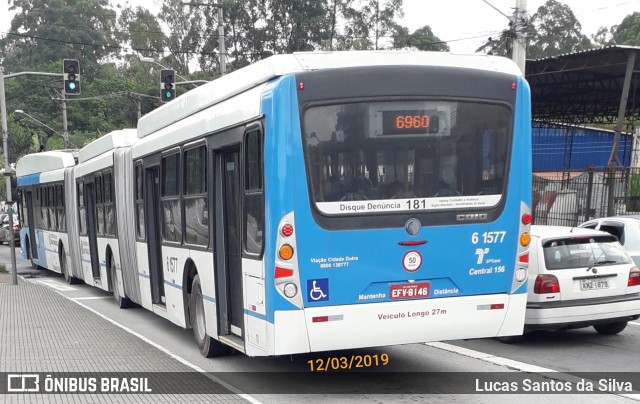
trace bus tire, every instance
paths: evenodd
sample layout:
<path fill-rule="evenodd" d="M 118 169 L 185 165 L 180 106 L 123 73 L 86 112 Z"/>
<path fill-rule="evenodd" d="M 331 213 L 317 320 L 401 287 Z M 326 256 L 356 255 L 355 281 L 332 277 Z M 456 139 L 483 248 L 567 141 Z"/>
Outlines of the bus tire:
<path fill-rule="evenodd" d="M 78 279 L 73 276 L 69 273 L 69 269 L 67 266 L 67 259 L 64 247 L 61 247 L 60 260 L 61 271 L 64 277 L 66 282 L 71 285 L 73 284 L 77 284 L 78 283 Z"/>
<path fill-rule="evenodd" d="M 31 266 L 33 269 L 37 269 L 38 268 L 36 264 L 34 262 L 32 256 L 31 248 L 30 243 L 28 238 L 27 237 L 25 245 L 27 253 L 28 260 L 30 261 Z"/>
<path fill-rule="evenodd" d="M 120 296 L 117 287 L 117 275 L 115 265 L 113 258 L 110 261 L 109 269 L 110 275 L 111 287 L 115 303 L 118 308 L 123 309 L 134 307 L 134 304 L 129 298 Z"/>
<path fill-rule="evenodd" d="M 196 275 L 193 280 L 191 292 L 189 299 L 189 314 L 195 340 L 201 354 L 206 358 L 229 355 L 234 350 L 230 347 L 225 345 L 206 334 L 206 321 L 204 311 L 204 301 L 201 289 L 201 285 L 199 275 Z"/>

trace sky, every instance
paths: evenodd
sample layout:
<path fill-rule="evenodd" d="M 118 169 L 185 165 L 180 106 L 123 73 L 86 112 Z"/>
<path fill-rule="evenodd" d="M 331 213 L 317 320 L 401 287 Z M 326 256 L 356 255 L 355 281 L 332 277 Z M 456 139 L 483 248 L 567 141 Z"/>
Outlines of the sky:
<path fill-rule="evenodd" d="M 517 0 L 403 0 L 404 17 L 400 21 L 402 25 L 408 27 L 411 32 L 425 25 L 429 25 L 436 36 L 448 42 L 451 51 L 457 53 L 472 53 L 486 41 L 488 37 L 495 36 L 508 26 L 508 20 L 504 15 L 512 15 Z M 625 16 L 640 10 L 640 0 L 559 0 L 570 7 L 582 25 L 582 33 L 590 37 L 602 26 L 610 27 L 621 22 Z M 8 32 L 13 14 L 8 12 L 8 0 L 0 8 L 0 36 L 4 36 L 3 32 Z M 159 0 L 128 0 L 128 4 L 144 6 L 157 13 Z M 546 0 L 526 0 L 529 15 L 533 15 Z M 125 2 L 112 0 L 112 4 Z"/>

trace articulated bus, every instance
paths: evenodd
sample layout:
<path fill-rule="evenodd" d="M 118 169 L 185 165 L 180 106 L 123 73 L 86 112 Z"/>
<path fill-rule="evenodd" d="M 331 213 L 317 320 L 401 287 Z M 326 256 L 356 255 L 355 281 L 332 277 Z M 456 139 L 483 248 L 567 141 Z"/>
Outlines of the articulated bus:
<path fill-rule="evenodd" d="M 21 240 L 26 240 L 22 246 L 24 258 L 30 259 L 33 264 L 56 272 L 66 274 L 67 253 L 69 252 L 69 244 L 66 219 L 68 212 L 65 208 L 64 179 L 67 172 L 72 170 L 76 162 L 75 151 L 50 151 L 25 156 L 18 161 L 16 166 L 17 184 L 20 190 L 20 194 Z"/>
<path fill-rule="evenodd" d="M 468 338 L 521 335 L 525 314 L 531 194 L 530 97 L 528 85 L 514 63 L 499 57 L 420 52 L 362 52 L 278 54 L 193 90 L 141 118 L 134 142 L 128 147 L 131 178 L 113 174 L 111 186 L 130 193 L 115 209 L 120 249 L 133 236 L 135 249 L 128 255 L 131 265 L 91 253 L 82 260 L 114 265 L 115 295 L 135 302 L 182 327 L 192 328 L 200 352 L 206 356 L 224 355 L 234 349 L 251 356 L 279 355 Z M 72 185 L 85 194 L 84 215 L 97 217 L 98 202 L 87 203 L 87 181 L 97 182 L 96 170 L 77 171 Z M 93 265 L 89 274 L 103 286 L 113 282 Z M 120 222 L 128 226 L 130 234 L 120 228 Z M 100 168 L 104 187 L 106 168 Z"/>
<path fill-rule="evenodd" d="M 77 212 L 77 223 L 69 233 L 78 241 L 79 249 L 72 254 L 75 267 L 81 269 L 80 274 L 74 274 L 88 284 L 113 292 L 117 305 L 124 308 L 139 300 L 139 286 L 134 254 L 135 241 L 132 224 L 133 207 L 132 181 L 131 146 L 137 138 L 135 128 L 111 132 L 94 141 L 79 151 L 78 163 L 73 171 L 74 175 L 67 183 L 67 190 Z M 124 275 L 130 276 L 125 281 Z"/>

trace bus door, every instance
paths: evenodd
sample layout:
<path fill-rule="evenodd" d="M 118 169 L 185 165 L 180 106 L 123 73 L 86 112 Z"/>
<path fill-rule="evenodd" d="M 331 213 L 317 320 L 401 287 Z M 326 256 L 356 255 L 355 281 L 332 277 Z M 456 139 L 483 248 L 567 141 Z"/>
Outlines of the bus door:
<path fill-rule="evenodd" d="M 85 188 L 84 192 L 85 200 L 85 204 L 87 215 L 87 233 L 89 244 L 89 249 L 91 262 L 92 274 L 93 278 L 101 279 L 97 244 L 96 213 L 95 186 L 94 182 L 85 182 Z"/>
<path fill-rule="evenodd" d="M 147 233 L 147 242 L 149 269 L 151 287 L 152 303 L 165 305 L 165 297 L 163 267 L 162 263 L 161 254 L 160 215 L 159 169 L 157 165 L 145 169 L 145 217 Z"/>
<path fill-rule="evenodd" d="M 31 253 L 31 257 L 34 259 L 38 258 L 37 246 L 35 229 L 35 225 L 33 205 L 33 200 L 32 191 L 25 191 L 25 201 L 27 208 L 27 222 L 29 225 L 29 236 Z"/>
<path fill-rule="evenodd" d="M 220 335 L 232 334 L 243 339 L 243 326 L 244 314 L 241 257 L 241 231 L 243 227 L 240 218 L 240 155 L 238 147 L 224 152 L 219 153 L 220 181 L 216 181 L 216 195 L 220 195 L 217 199 L 216 219 L 218 232 L 221 236 L 216 241 L 215 267 L 216 271 L 216 288 L 218 316 Z"/>

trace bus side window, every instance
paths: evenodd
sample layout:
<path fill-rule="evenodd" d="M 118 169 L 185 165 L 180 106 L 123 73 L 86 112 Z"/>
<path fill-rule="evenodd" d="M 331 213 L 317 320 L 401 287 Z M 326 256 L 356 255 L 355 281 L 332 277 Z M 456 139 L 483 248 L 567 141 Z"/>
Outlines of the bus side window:
<path fill-rule="evenodd" d="M 261 254 L 263 245 L 264 217 L 264 212 L 263 169 L 262 132 L 258 129 L 248 132 L 245 136 L 244 159 L 245 166 L 244 171 L 245 180 L 244 183 L 244 230 L 245 234 L 244 241 L 244 251 L 250 254 L 257 255 Z"/>
<path fill-rule="evenodd" d="M 163 236 L 165 241 L 182 243 L 182 213 L 180 195 L 180 185 L 179 169 L 180 153 L 173 153 L 162 158 L 162 175 L 161 182 L 162 184 L 161 195 L 163 226 Z"/>
<path fill-rule="evenodd" d="M 208 245 L 209 237 L 207 193 L 206 162 L 206 147 L 203 145 L 196 148 L 190 149 L 184 151 L 184 167 L 183 171 L 184 179 L 185 228 L 185 243 L 200 245 L 204 246 Z"/>
<path fill-rule="evenodd" d="M 145 240 L 144 209 L 143 176 L 143 170 L 142 165 L 139 161 L 135 167 L 135 194 L 136 216 L 136 235 L 139 240 Z"/>

